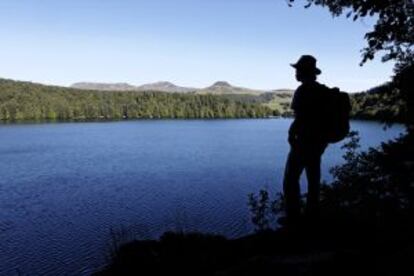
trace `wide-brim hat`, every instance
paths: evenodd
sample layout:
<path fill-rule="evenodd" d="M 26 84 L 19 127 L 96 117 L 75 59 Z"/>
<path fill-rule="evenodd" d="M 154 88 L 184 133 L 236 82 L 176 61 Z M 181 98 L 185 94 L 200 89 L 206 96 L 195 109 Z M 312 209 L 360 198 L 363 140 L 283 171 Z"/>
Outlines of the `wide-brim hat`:
<path fill-rule="evenodd" d="M 302 55 L 296 63 L 290 64 L 290 65 L 296 69 L 307 72 L 311 72 L 317 75 L 321 74 L 322 71 L 318 68 L 317 67 L 316 65 L 317 59 L 310 55 Z"/>

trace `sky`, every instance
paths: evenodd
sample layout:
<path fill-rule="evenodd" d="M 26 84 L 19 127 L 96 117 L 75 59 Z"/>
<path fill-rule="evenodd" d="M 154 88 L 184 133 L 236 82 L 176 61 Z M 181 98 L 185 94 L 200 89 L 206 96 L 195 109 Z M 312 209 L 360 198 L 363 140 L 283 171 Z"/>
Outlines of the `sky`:
<path fill-rule="evenodd" d="M 295 79 L 293 69 L 288 64 L 296 62 L 302 54 L 313 54 L 318 60 L 318 67 L 323 71 L 318 80 L 328 85 L 340 87 L 344 91 L 353 92 L 365 90 L 389 80 L 392 73 L 393 63 L 382 63 L 379 58 L 360 67 L 361 55 L 360 51 L 365 45 L 364 34 L 371 29 L 373 20 L 368 18 L 354 22 L 344 17 L 333 18 L 328 11 L 320 7 L 304 8 L 301 0 L 289 8 L 285 0 L 0 0 L 0 78 L 4 78 L 67 86 L 79 81 L 98 82 L 125 82 L 136 85 L 160 81 L 169 81 L 181 86 L 206 87 L 219 80 L 227 81 L 237 86 L 261 89 L 295 88 L 298 84 Z"/>

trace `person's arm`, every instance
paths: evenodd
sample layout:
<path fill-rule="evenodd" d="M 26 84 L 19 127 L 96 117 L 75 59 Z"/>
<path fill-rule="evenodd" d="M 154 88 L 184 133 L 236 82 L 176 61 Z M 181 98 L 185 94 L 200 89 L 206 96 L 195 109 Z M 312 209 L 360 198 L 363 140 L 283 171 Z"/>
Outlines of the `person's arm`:
<path fill-rule="evenodd" d="M 299 90 L 300 92 L 300 87 L 295 91 L 291 104 L 291 108 L 294 112 L 294 116 L 295 118 L 292 123 L 289 129 L 288 134 L 288 141 L 290 145 L 292 145 L 296 142 L 297 138 L 298 128 L 298 110 L 300 110 L 300 95 Z"/>
<path fill-rule="evenodd" d="M 288 136 L 288 141 L 291 146 L 293 146 L 297 140 L 297 120 L 295 119 L 292 123 L 289 129 Z"/>

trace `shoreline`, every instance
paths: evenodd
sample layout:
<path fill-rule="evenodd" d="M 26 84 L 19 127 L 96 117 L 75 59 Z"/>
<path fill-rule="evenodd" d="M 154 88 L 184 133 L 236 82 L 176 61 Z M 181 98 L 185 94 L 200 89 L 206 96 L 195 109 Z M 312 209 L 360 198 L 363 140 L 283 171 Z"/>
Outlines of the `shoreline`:
<path fill-rule="evenodd" d="M 139 118 L 117 119 L 83 119 L 61 120 L 22 120 L 8 121 L 0 120 L 0 126 L 12 125 L 45 124 L 77 123 L 103 123 L 126 122 L 153 121 L 209 121 L 232 120 L 267 120 L 290 119 L 295 119 L 291 116 L 269 116 L 267 117 L 241 117 L 233 118 L 229 117 L 209 118 Z M 375 122 L 386 125 L 389 124 L 394 124 L 403 125 L 404 123 L 398 120 L 389 122 L 385 122 L 377 118 L 351 117 L 349 121 Z"/>

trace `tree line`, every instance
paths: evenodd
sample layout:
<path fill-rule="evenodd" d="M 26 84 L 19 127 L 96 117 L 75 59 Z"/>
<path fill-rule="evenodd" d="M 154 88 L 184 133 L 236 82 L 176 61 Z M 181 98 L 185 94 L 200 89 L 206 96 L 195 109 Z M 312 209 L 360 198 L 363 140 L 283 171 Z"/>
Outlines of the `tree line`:
<path fill-rule="evenodd" d="M 31 120 L 35 121 L 48 120 L 116 120 L 120 119 L 183 118 L 207 119 L 212 118 L 265 118 L 271 116 L 282 116 L 289 117 L 293 115 L 289 107 L 292 94 L 264 93 L 260 95 L 219 95 L 187 93 L 171 93 L 151 91 L 146 92 L 92 91 L 16 81 L 4 79 L 0 79 L 0 121 L 10 121 Z M 404 102 L 399 94 L 399 90 L 394 88 L 390 82 L 364 92 L 351 94 L 352 113 L 351 117 L 359 119 L 368 119 L 394 122 L 404 120 L 407 112 Z"/>
<path fill-rule="evenodd" d="M 401 94 L 401 92 L 393 83 L 389 82 L 384 84 L 368 90 L 368 91 L 352 94 L 350 98 L 352 107 L 351 116 L 353 118 L 359 119 L 376 120 L 384 122 L 404 122 L 407 120 L 408 112 L 408 107 Z"/>
<path fill-rule="evenodd" d="M 31 83 L 0 79 L 0 120 L 5 121 L 28 120 L 106 120 L 144 118 L 262 118 L 278 114 L 273 110 L 257 102 L 245 101 L 237 97 L 223 97 L 216 95 L 201 95 L 190 93 L 185 94 L 157 92 L 153 91 L 143 92 L 114 92 L 90 91 L 54 86 L 49 86 Z"/>

